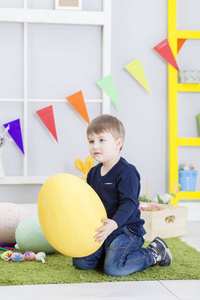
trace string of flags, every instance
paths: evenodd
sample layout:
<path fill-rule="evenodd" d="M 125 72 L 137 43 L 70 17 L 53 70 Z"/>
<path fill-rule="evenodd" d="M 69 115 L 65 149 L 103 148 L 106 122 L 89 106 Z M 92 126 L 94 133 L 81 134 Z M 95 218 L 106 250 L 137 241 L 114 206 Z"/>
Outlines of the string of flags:
<path fill-rule="evenodd" d="M 137 58 L 137 59 L 131 62 L 124 67 L 149 93 L 151 93 L 150 89 L 144 70 L 142 63 L 141 58 Z M 115 84 L 114 79 L 112 74 L 111 74 L 97 81 L 98 86 L 105 92 L 119 110 L 120 110 L 120 105 Z M 58 142 L 54 114 L 52 105 L 44 108 L 37 111 L 36 112 L 38 116 L 57 142 Z M 67 97 L 66 98 L 71 105 L 85 121 L 89 124 L 90 122 L 82 91 L 76 93 Z M 160 56 L 170 64 L 177 70 L 179 71 L 179 69 L 175 58 L 169 44 L 168 39 L 163 40 L 163 41 L 153 48 Z M 21 128 L 20 119 L 17 119 L 2 125 L 6 128 L 9 126 L 8 132 L 12 138 L 23 154 L 24 152 L 23 142 Z M 184 43 L 185 43 L 186 39 L 178 39 L 177 52 L 179 52 Z"/>

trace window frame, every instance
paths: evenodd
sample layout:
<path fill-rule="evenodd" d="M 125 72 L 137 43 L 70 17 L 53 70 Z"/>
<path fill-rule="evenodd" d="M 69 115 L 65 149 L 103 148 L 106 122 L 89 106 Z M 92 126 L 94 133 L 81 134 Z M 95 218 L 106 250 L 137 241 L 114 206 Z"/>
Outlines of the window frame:
<path fill-rule="evenodd" d="M 31 102 L 46 102 L 46 99 L 29 99 L 27 96 L 27 55 L 28 51 L 27 46 L 27 36 L 28 38 L 27 24 L 31 23 L 44 24 L 57 24 L 82 25 L 101 26 L 102 30 L 102 36 L 101 51 L 102 55 L 101 60 L 101 78 L 108 76 L 111 72 L 111 0 L 102 0 L 102 12 L 88 11 L 56 10 L 27 9 L 27 4 L 24 0 L 24 8 L 0 8 L 0 22 L 9 22 L 22 23 L 23 25 L 23 68 L 23 98 L 0 98 L 0 102 L 23 102 L 23 120 L 22 131 L 25 155 L 23 157 L 23 176 L 7 176 L 0 179 L 0 185 L 23 184 L 43 184 L 50 176 L 28 176 L 28 154 L 26 155 L 28 151 L 27 141 L 28 139 L 28 104 Z M 101 103 L 101 114 L 110 113 L 110 100 L 106 93 L 102 90 L 101 95 L 101 99 L 85 99 L 85 103 Z M 51 99 L 51 102 L 57 103 L 68 101 L 65 99 Z"/>

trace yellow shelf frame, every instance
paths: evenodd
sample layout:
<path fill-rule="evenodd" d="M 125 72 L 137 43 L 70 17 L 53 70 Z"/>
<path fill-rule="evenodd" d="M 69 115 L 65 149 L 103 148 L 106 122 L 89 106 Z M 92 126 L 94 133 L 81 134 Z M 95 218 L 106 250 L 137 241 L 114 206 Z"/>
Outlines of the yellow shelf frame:
<path fill-rule="evenodd" d="M 178 146 L 200 146 L 200 138 L 178 138 L 178 119 L 177 96 L 178 92 L 200 92 L 200 84 L 179 84 L 177 81 L 178 75 L 176 69 L 169 64 L 168 67 L 168 87 L 169 109 L 169 189 L 171 194 L 173 191 L 173 186 L 175 181 L 178 182 Z M 177 0 L 168 0 L 168 40 L 174 56 L 177 60 L 177 39 L 200 39 L 200 31 L 185 31 L 177 30 Z M 200 199 L 200 191 L 189 192 L 183 191 L 178 192 L 175 201 L 174 199 L 172 205 L 178 205 L 178 201 L 179 199 L 183 200 Z"/>

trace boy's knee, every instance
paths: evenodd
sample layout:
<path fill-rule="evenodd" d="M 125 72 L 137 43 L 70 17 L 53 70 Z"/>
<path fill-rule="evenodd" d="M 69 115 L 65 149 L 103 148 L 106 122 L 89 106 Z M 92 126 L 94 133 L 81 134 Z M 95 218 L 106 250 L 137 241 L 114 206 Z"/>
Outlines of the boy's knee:
<path fill-rule="evenodd" d="M 104 270 L 105 274 L 109 276 L 116 277 L 126 276 L 130 274 L 132 274 L 141 270 L 138 270 L 137 266 L 133 267 L 130 269 L 125 267 L 125 265 L 118 261 L 118 262 L 111 264 L 104 264 Z"/>
<path fill-rule="evenodd" d="M 92 262 L 87 260 L 84 258 L 75 258 L 71 259 L 73 260 L 73 267 L 74 265 L 77 269 L 86 270 L 90 270 L 95 268 L 92 263 Z"/>
<path fill-rule="evenodd" d="M 74 266 L 79 269 L 85 269 L 85 264 L 83 259 L 81 258 L 74 258 L 72 259 L 73 261 L 73 266 Z"/>
<path fill-rule="evenodd" d="M 120 268 L 118 264 L 118 263 L 113 264 L 105 263 L 104 266 L 104 271 L 106 275 L 114 277 L 118 277 L 122 276 L 121 273 Z"/>

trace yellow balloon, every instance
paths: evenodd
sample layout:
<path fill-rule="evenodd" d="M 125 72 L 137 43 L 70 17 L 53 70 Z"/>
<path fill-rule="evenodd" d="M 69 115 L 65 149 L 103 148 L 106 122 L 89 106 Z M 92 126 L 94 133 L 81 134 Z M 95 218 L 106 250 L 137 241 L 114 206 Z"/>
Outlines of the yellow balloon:
<path fill-rule="evenodd" d="M 93 189 L 88 184 L 78 177 L 68 174 L 58 174 L 49 178 L 43 185 L 40 191 L 38 201 L 38 215 L 41 227 L 44 234 L 49 243 L 59 252 L 68 256 L 75 257 L 83 257 L 91 254 L 98 250 L 102 243 L 96 242 L 93 235 L 97 234 L 96 229 L 103 226 L 102 218 L 107 218 L 105 209 L 99 197 Z"/>

